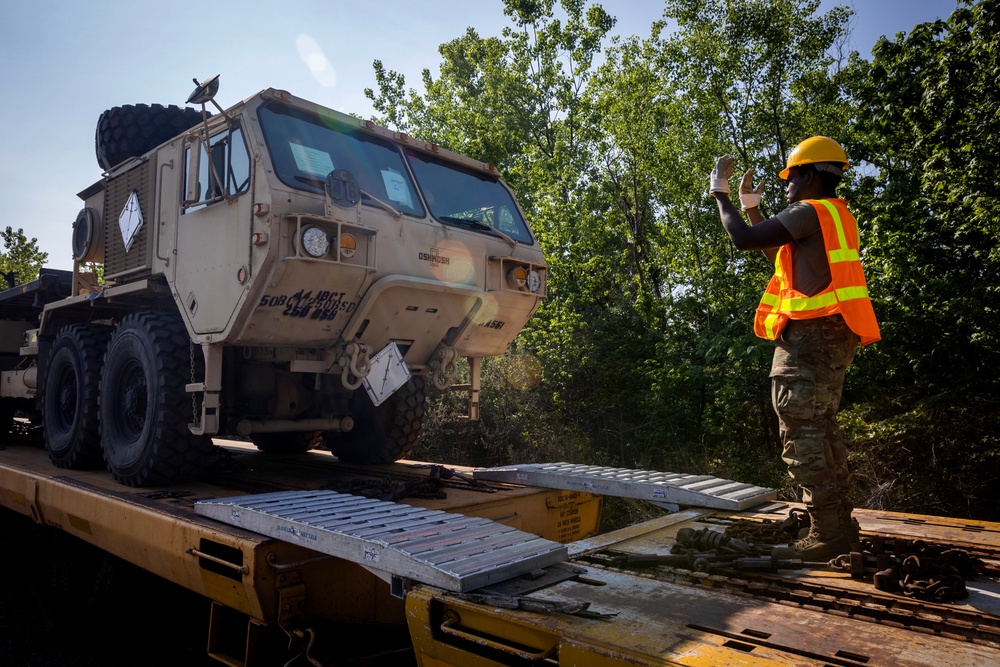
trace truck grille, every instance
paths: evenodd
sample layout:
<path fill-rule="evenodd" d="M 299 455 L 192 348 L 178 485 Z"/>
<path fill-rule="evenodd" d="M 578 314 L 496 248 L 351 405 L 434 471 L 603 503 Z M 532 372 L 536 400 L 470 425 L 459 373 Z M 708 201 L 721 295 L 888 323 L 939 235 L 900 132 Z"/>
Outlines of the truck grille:
<path fill-rule="evenodd" d="M 105 279 L 115 279 L 119 284 L 149 274 L 151 262 L 151 229 L 153 225 L 153 182 L 154 164 L 145 160 L 141 165 L 117 176 L 108 181 L 105 191 Z M 144 223 L 137 233 L 129 251 L 125 252 L 125 244 L 119 222 L 119 217 L 129 197 L 133 191 L 137 192 Z"/>

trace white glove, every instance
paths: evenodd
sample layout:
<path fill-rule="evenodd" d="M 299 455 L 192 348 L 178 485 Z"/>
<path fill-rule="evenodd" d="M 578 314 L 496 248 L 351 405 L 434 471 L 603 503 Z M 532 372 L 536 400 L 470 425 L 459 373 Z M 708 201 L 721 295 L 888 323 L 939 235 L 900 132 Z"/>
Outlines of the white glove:
<path fill-rule="evenodd" d="M 753 177 L 755 173 L 753 169 L 749 169 L 744 174 L 741 181 L 739 198 L 741 203 L 742 210 L 745 211 L 759 206 L 763 189 L 763 183 L 759 184 L 755 189 L 753 186 Z"/>
<path fill-rule="evenodd" d="M 711 172 L 709 193 L 721 192 L 729 193 L 730 191 L 728 180 L 734 173 L 734 160 L 730 155 L 725 155 L 717 159 L 715 166 Z"/>

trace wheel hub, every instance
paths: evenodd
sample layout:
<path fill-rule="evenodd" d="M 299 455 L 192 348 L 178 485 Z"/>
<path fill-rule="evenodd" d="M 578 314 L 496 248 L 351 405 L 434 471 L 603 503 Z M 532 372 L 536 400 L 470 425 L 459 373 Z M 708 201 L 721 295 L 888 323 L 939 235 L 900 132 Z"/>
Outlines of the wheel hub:
<path fill-rule="evenodd" d="M 67 421 L 71 420 L 75 413 L 76 399 L 77 392 L 75 383 L 71 377 L 65 379 L 60 387 L 59 394 L 59 408 L 60 412 Z"/>
<path fill-rule="evenodd" d="M 141 377 L 133 377 L 132 381 L 125 387 L 123 406 L 125 421 L 129 426 L 136 431 L 141 431 L 145 422 L 147 396 L 145 380 Z"/>

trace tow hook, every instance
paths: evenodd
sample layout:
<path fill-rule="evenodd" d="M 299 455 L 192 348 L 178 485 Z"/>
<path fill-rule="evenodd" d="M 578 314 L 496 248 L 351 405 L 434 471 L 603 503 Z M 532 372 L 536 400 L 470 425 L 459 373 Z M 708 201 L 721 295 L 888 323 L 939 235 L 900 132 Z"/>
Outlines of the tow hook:
<path fill-rule="evenodd" d="M 457 352 L 454 347 L 442 342 L 435 351 L 428 365 L 430 369 L 430 374 L 434 387 L 440 391 L 447 389 L 454 381 L 458 373 L 458 369 L 456 361 L 457 357 Z"/>

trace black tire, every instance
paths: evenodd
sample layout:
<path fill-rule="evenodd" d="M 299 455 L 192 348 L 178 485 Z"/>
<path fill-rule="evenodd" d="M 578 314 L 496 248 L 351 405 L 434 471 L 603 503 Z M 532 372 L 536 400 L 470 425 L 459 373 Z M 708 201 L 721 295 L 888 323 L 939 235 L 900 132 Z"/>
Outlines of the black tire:
<path fill-rule="evenodd" d="M 181 481 L 197 476 L 208 464 L 213 449 L 210 437 L 193 435 L 187 427 L 193 416 L 190 395 L 185 392 L 185 386 L 190 380 L 190 362 L 189 339 L 182 323 L 176 316 L 162 313 L 135 313 L 125 317 L 114 332 L 106 354 L 100 393 L 100 418 L 103 454 L 109 469 L 117 480 L 126 485 L 143 486 Z"/>
<path fill-rule="evenodd" d="M 95 139 L 97 161 L 103 169 L 108 170 L 129 158 L 141 156 L 161 144 L 181 134 L 202 121 L 201 110 L 174 106 L 137 104 L 115 107 L 102 113 L 98 121 Z"/>
<path fill-rule="evenodd" d="M 96 467 L 102 463 L 98 409 L 98 400 L 103 360 L 110 334 L 110 326 L 86 324 L 65 327 L 57 334 L 48 357 L 45 382 L 42 392 L 42 413 L 45 447 L 52 463 L 59 468 L 80 469 Z"/>
<path fill-rule="evenodd" d="M 336 456 L 344 462 L 358 464 L 373 464 L 390 463 L 405 457 L 418 443 L 422 432 L 426 403 L 426 396 L 423 377 L 417 376 L 411 378 L 388 399 L 376 408 L 363 387 L 354 392 L 352 414 L 355 428 L 345 433 L 331 433 L 327 435 L 327 445 Z"/>
<path fill-rule="evenodd" d="M 253 443 L 259 450 L 268 454 L 285 455 L 300 454 L 319 447 L 323 444 L 322 432 L 317 431 L 301 432 L 261 433 L 252 434 L 251 438 Z"/>

